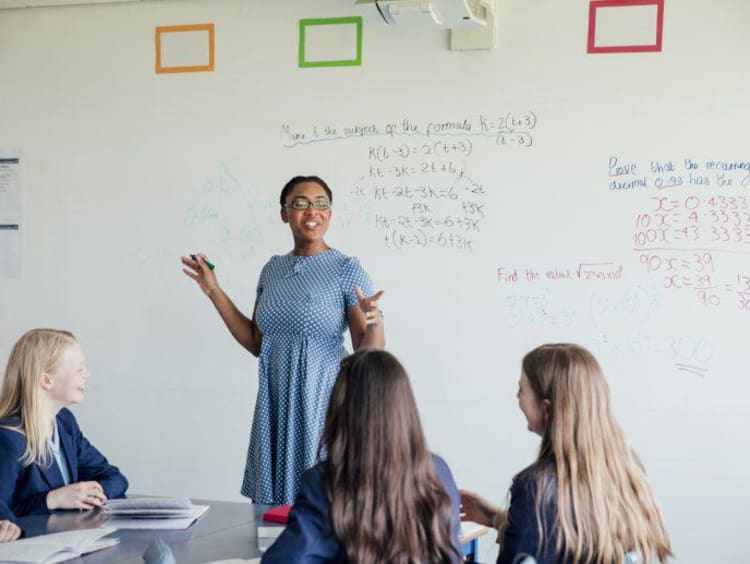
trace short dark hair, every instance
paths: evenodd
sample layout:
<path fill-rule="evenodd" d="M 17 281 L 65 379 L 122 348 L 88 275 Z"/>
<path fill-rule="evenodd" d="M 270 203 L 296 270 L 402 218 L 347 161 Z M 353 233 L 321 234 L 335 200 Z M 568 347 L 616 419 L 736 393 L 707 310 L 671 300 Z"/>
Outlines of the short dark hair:
<path fill-rule="evenodd" d="M 280 195 L 280 204 L 283 208 L 285 201 L 290 192 L 298 185 L 305 182 L 312 182 L 316 183 L 324 189 L 331 203 L 333 200 L 332 191 L 324 180 L 317 176 L 311 175 L 313 176 L 295 176 L 286 183 L 283 188 Z"/>

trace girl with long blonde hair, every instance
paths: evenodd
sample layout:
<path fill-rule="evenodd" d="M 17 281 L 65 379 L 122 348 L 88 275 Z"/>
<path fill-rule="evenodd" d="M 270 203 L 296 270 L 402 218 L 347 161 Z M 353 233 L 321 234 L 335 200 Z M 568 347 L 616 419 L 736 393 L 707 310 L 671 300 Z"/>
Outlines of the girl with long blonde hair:
<path fill-rule="evenodd" d="M 89 374 L 80 345 L 72 333 L 53 329 L 34 329 L 23 335 L 11 350 L 0 395 L 0 518 L 17 522 L 18 518 L 29 514 L 46 513 L 55 509 L 75 509 L 86 510 L 102 506 L 107 499 L 123 496 L 128 486 L 127 480 L 82 434 L 74 416 L 67 408 L 82 401 Z"/>
<path fill-rule="evenodd" d="M 343 359 L 329 402 L 320 452 L 325 452 L 325 459 L 306 472 L 286 529 L 263 556 L 263 564 L 288 564 L 308 562 L 326 562 L 360 564 L 453 564 L 459 561 L 459 494 L 449 468 L 443 460 L 429 452 L 408 378 L 404 369 L 395 357 L 385 351 L 363 350 Z"/>
<path fill-rule="evenodd" d="M 497 564 L 510 564 L 518 554 L 525 553 L 535 557 L 539 563 L 569 563 L 622 564 L 627 554 L 636 554 L 644 564 L 654 561 L 664 562 L 673 554 L 660 511 L 640 460 L 627 443 L 623 432 L 613 415 L 608 385 L 594 356 L 581 346 L 570 344 L 547 344 L 532 350 L 523 359 L 518 395 L 519 406 L 527 421 L 529 430 L 540 435 L 542 439 L 537 460 L 514 478 L 510 493 L 510 504 L 507 511 L 470 492 L 462 491 L 462 506 L 465 518 L 499 528 L 501 549 Z"/>

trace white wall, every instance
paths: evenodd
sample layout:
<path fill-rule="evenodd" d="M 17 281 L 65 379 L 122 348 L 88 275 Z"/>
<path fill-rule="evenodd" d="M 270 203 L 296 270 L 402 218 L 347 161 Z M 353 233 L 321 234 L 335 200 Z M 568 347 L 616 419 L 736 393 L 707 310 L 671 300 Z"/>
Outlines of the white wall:
<path fill-rule="evenodd" d="M 248 312 L 260 268 L 270 255 L 291 249 L 289 233 L 278 220 L 276 202 L 281 185 L 294 174 L 319 174 L 330 182 L 337 200 L 329 242 L 362 260 L 384 295 L 389 348 L 403 360 L 412 376 L 430 443 L 448 460 L 460 484 L 502 501 L 512 476 L 534 458 L 537 440 L 527 432 L 514 400 L 521 357 L 530 348 L 545 341 L 577 341 L 594 350 L 608 374 L 619 419 L 645 463 L 664 510 L 679 562 L 740 561 L 750 459 L 744 447 L 750 414 L 744 334 L 750 317 L 739 291 L 749 273 L 750 227 L 741 198 L 750 203 L 748 170 L 731 171 L 734 186 L 721 188 L 706 161 L 748 162 L 750 5 L 740 0 L 668 2 L 662 53 L 586 55 L 588 2 L 498 2 L 499 43 L 493 51 L 450 53 L 445 32 L 436 28 L 390 29 L 366 15 L 362 67 L 297 69 L 297 19 L 360 14 L 350 0 L 259 2 L 214 0 L 0 11 L 0 150 L 21 155 L 24 199 L 24 280 L 0 280 L 0 359 L 22 332 L 37 325 L 70 328 L 81 338 L 93 375 L 87 401 L 75 410 L 88 436 L 130 477 L 133 491 L 237 500 L 256 389 L 256 361 L 233 342 L 209 303 L 180 271 L 178 256 L 201 249 L 210 255 L 226 290 Z M 206 22 L 216 23 L 216 70 L 212 73 L 154 74 L 154 26 Z M 677 201 L 667 239 L 642 250 L 635 245 L 637 214 L 653 214 L 659 196 Z M 480 123 L 515 116 L 531 145 L 501 145 Z M 453 188 L 457 199 L 395 196 L 403 182 L 393 164 L 434 171 L 407 175 L 409 187 Z M 612 191 L 608 163 L 634 163 L 648 188 Z M 479 219 L 478 223 L 415 229 L 397 227 L 398 216 Z M 336 127 L 336 138 L 291 146 L 282 125 L 297 133 Z M 394 125 L 394 136 L 344 137 L 341 132 L 355 124 Z M 615 278 L 585 281 L 574 274 L 580 263 L 607 263 Z M 472 130 L 425 136 L 428 124 L 466 120 Z M 710 187 L 691 185 L 686 157 L 699 164 L 692 176 L 709 177 Z M 472 250 L 449 248 L 449 232 L 470 238 Z M 675 174 L 651 173 L 650 163 L 673 161 Z M 570 280 L 547 280 L 545 272 L 556 269 L 574 273 Z M 679 240 L 678 229 L 698 226 L 697 239 Z M 698 197 L 701 203 L 694 221 L 684 206 Z M 719 213 L 738 211 L 739 231 Z M 403 135 L 403 119 L 417 125 L 420 134 Z M 682 289 L 668 288 L 671 263 Z M 674 174 L 682 186 L 658 190 Z M 384 180 L 370 177 L 370 166 L 382 167 Z M 376 199 L 376 188 L 387 188 L 389 200 Z M 542 273 L 535 281 L 526 280 L 526 268 Z M 406 248 L 389 248 L 393 234 Z M 467 212 L 482 204 L 485 217 Z M 728 227 L 729 242 L 714 227 Z M 411 204 L 429 203 L 431 214 Z"/>

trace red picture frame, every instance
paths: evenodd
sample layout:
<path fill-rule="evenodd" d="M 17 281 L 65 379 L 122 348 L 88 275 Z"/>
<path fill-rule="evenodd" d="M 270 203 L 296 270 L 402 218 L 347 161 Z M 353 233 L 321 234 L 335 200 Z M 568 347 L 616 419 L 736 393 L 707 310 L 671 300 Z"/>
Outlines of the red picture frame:
<path fill-rule="evenodd" d="M 664 0 L 591 0 L 589 10 L 589 20 L 587 50 L 588 53 L 612 53 L 635 52 L 661 52 L 662 48 L 663 27 L 664 15 Z M 596 22 L 597 10 L 601 8 L 634 7 L 633 6 L 657 6 L 656 31 L 656 40 L 654 44 L 613 45 L 596 47 L 595 43 L 596 33 Z"/>

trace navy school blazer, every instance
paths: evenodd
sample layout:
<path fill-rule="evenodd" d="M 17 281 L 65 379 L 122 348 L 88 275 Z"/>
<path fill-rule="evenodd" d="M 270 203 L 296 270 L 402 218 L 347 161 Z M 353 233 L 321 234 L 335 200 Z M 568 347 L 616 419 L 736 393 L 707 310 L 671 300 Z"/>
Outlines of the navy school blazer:
<path fill-rule="evenodd" d="M 554 465 L 536 462 L 518 474 L 514 479 L 510 491 L 511 495 L 507 518 L 508 524 L 504 531 L 497 564 L 513 564 L 518 554 L 527 554 L 535 557 L 538 564 L 570 564 L 570 559 L 556 553 L 557 536 L 554 527 L 557 510 L 557 492 Z M 551 496 L 542 504 L 541 515 L 547 535 L 542 544 L 540 540 L 536 513 L 537 487 L 537 479 L 543 475 Z"/>
<path fill-rule="evenodd" d="M 48 492 L 64 486 L 62 475 L 54 458 L 49 466 L 43 469 L 37 462 L 24 467 L 20 461 L 26 447 L 25 435 L 7 427 L 18 427 L 20 423 L 18 418 L 0 419 L 0 519 L 9 519 L 15 522 L 25 515 L 50 513 L 45 500 Z M 61 448 L 67 460 L 71 484 L 81 481 L 96 481 L 100 483 L 108 499 L 123 497 L 128 487 L 128 481 L 115 466 L 110 465 L 105 457 L 84 437 L 72 413 L 64 407 L 56 416 Z"/>
<path fill-rule="evenodd" d="M 290 513 L 288 525 L 274 543 L 262 556 L 262 564 L 308 564 L 328 562 L 344 564 L 348 562 L 343 547 L 335 536 L 330 517 L 330 504 L 325 489 L 325 463 L 321 462 L 303 474 L 300 492 Z M 461 548 L 459 539 L 460 525 L 460 496 L 455 482 L 448 466 L 442 458 L 433 455 L 436 474 L 449 497 L 452 505 L 451 520 L 451 535 L 457 550 Z M 460 562 L 457 555 L 454 562 Z"/>

